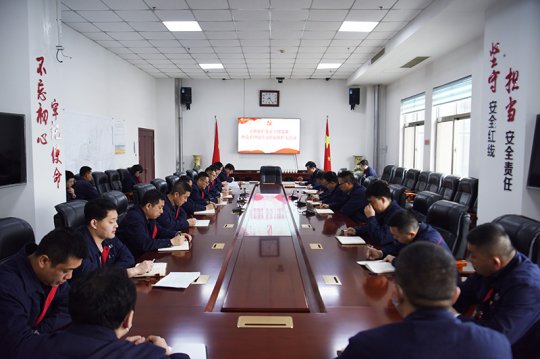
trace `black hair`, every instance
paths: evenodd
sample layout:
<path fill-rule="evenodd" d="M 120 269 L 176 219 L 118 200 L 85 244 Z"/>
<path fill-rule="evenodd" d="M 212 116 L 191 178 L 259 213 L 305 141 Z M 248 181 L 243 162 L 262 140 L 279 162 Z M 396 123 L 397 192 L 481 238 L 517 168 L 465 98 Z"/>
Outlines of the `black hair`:
<path fill-rule="evenodd" d="M 457 270 L 455 260 L 449 252 L 436 244 L 429 242 L 424 241 L 412 243 L 401 250 L 397 262 L 395 276 L 396 282 L 401 288 L 412 305 L 417 308 L 450 307 L 452 303 L 453 294 L 456 286 Z"/>
<path fill-rule="evenodd" d="M 325 172 L 323 171 L 317 171 L 315 175 L 315 178 L 319 180 L 322 179 Z"/>
<path fill-rule="evenodd" d="M 193 180 L 192 179 L 190 176 L 186 175 L 181 175 L 178 180 L 177 182 L 183 182 L 187 183 Z"/>
<path fill-rule="evenodd" d="M 224 168 L 228 170 L 230 170 L 234 171 L 235 169 L 234 165 L 230 164 L 232 163 L 227 163 Z"/>
<path fill-rule="evenodd" d="M 305 167 L 311 168 L 315 168 L 318 166 L 312 161 L 308 161 L 307 163 L 306 161 Z"/>
<path fill-rule="evenodd" d="M 366 198 L 373 197 L 385 197 L 389 199 L 390 200 L 392 199 L 392 195 L 388 185 L 385 181 L 379 180 L 378 180 L 374 182 L 369 184 L 369 185 L 366 189 Z"/>
<path fill-rule="evenodd" d="M 199 172 L 195 178 L 195 181 L 197 181 L 202 178 L 209 178 L 209 175 L 205 172 Z"/>
<path fill-rule="evenodd" d="M 390 217 L 388 224 L 389 227 L 395 227 L 401 233 L 408 233 L 412 231 L 417 231 L 419 227 L 419 223 L 417 219 L 411 211 L 403 210 L 399 210 Z"/>
<path fill-rule="evenodd" d="M 222 163 L 218 161 L 219 162 L 216 162 L 212 164 L 215 168 L 219 169 L 223 168 L 223 163 Z"/>
<path fill-rule="evenodd" d="M 187 182 L 183 181 L 177 181 L 172 187 L 170 192 L 169 193 L 171 194 L 178 193 L 181 195 L 187 193 L 185 192 L 190 192 L 192 191 L 192 187 Z"/>
<path fill-rule="evenodd" d="M 324 172 L 322 178 L 323 179 L 328 182 L 334 183 L 338 183 L 338 177 L 335 172 L 331 171 L 327 171 L 329 172 Z"/>
<path fill-rule="evenodd" d="M 66 182 L 70 179 L 75 178 L 74 173 L 68 170 L 66 170 L 65 173 L 65 178 Z"/>
<path fill-rule="evenodd" d="M 97 198 L 99 199 L 94 199 L 87 202 L 84 208 L 85 221 L 87 225 L 94 219 L 98 220 L 98 221 L 102 220 L 107 217 L 109 211 L 117 210 L 115 203 L 108 199 L 104 198 Z"/>
<path fill-rule="evenodd" d="M 143 172 L 144 170 L 143 166 L 139 164 L 136 164 L 129 168 L 129 172 L 133 175 L 138 172 Z"/>
<path fill-rule="evenodd" d="M 359 163 L 360 165 L 364 165 L 369 166 L 369 164 L 367 160 L 365 159 L 361 160 Z"/>
<path fill-rule="evenodd" d="M 88 166 L 82 166 L 79 171 L 79 176 L 83 177 L 88 173 L 92 171 L 92 168 Z"/>
<path fill-rule="evenodd" d="M 467 239 L 469 244 L 473 245 L 481 251 L 496 256 L 502 256 L 506 257 L 512 254 L 514 250 L 514 248 L 507 234 L 502 226 L 496 223 L 485 223 L 476 227 L 469 232 Z"/>
<path fill-rule="evenodd" d="M 81 233 L 70 228 L 58 228 L 45 235 L 37 247 L 34 253 L 35 256 L 47 255 L 50 260 L 53 267 L 59 264 L 67 263 L 70 258 L 84 259 L 87 255 L 87 247 L 84 239 Z"/>
<path fill-rule="evenodd" d="M 144 193 L 144 194 L 141 200 L 140 205 L 142 207 L 146 206 L 146 204 L 150 204 L 153 206 L 159 204 L 160 200 L 164 200 L 160 192 L 156 189 L 151 189 Z"/>
<path fill-rule="evenodd" d="M 134 310 L 137 296 L 135 285 L 128 277 L 126 270 L 118 267 L 111 266 L 107 266 L 95 271 L 86 273 L 78 280 L 73 285 L 69 294 L 69 311 L 74 322 L 81 324 L 97 325 L 111 329 L 117 329 L 122 323 L 130 311 Z"/>
<path fill-rule="evenodd" d="M 337 177 L 342 179 L 343 182 L 345 182 L 355 185 L 353 184 L 357 184 L 357 181 L 354 175 L 351 171 L 341 171 L 337 176 Z"/>

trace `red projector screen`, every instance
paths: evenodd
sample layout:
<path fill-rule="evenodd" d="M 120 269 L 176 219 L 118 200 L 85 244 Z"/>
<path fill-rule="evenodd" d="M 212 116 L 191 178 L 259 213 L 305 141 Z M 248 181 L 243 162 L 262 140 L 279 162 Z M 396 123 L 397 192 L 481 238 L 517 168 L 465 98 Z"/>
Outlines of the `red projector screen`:
<path fill-rule="evenodd" d="M 252 118 L 238 117 L 238 152 L 245 154 L 296 154 L 300 153 L 300 119 L 262 118 Z"/>

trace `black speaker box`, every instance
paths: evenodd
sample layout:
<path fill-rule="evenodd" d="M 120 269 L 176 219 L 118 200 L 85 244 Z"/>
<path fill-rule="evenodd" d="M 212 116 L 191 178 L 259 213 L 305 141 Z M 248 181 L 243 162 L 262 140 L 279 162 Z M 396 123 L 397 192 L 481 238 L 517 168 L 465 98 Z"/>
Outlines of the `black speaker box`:
<path fill-rule="evenodd" d="M 354 110 L 355 105 L 359 105 L 360 103 L 360 88 L 349 88 L 349 105 L 351 106 L 351 110 Z"/>
<path fill-rule="evenodd" d="M 180 98 L 181 104 L 185 104 L 188 110 L 189 109 L 192 102 L 192 96 L 191 87 L 181 87 L 180 96 Z"/>

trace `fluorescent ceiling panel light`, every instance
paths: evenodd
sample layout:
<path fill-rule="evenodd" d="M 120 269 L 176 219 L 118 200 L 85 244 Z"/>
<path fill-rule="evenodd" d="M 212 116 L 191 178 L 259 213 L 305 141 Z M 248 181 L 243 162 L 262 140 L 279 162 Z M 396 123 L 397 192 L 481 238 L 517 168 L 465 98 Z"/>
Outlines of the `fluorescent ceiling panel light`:
<path fill-rule="evenodd" d="M 222 69 L 224 68 L 222 64 L 220 63 L 216 63 L 212 64 L 199 64 L 200 67 L 204 70 Z"/>
<path fill-rule="evenodd" d="M 341 26 L 339 30 L 339 31 L 350 32 L 371 32 L 378 24 L 378 22 L 353 21 L 344 21 Z"/>
<path fill-rule="evenodd" d="M 174 32 L 189 31 L 193 32 L 194 31 L 203 31 L 197 21 L 163 21 L 163 24 L 167 27 L 169 31 Z"/>
<path fill-rule="evenodd" d="M 319 63 L 317 67 L 317 69 L 332 69 L 339 68 L 341 65 L 341 63 Z"/>

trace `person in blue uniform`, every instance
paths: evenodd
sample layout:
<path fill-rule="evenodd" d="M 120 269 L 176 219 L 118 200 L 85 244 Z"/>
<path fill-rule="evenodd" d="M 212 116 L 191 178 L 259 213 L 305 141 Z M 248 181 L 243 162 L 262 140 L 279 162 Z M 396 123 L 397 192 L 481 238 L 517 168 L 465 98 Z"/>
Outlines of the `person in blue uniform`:
<path fill-rule="evenodd" d="M 393 214 L 389 220 L 388 224 L 390 232 L 395 240 L 383 246 L 381 250 L 372 247 L 368 247 L 367 258 L 369 260 L 383 259 L 396 265 L 395 259 L 403 248 L 413 243 L 423 241 L 433 243 L 441 247 L 450 252 L 450 250 L 441 234 L 435 229 L 428 224 L 424 223 L 419 223 L 413 213 L 403 210 Z"/>
<path fill-rule="evenodd" d="M 313 161 L 309 161 L 305 163 L 306 170 L 307 172 L 310 176 L 306 182 L 305 180 L 305 184 L 313 189 L 318 189 L 320 188 L 320 184 L 316 177 L 317 177 L 317 175 L 321 170 L 317 168 L 317 166 Z M 300 180 L 302 180 L 301 177 Z"/>
<path fill-rule="evenodd" d="M 222 183 L 225 182 L 230 183 L 234 181 L 234 179 L 232 176 L 233 173 L 235 169 L 234 165 L 230 164 L 232 163 L 227 163 L 224 167 L 222 172 L 219 175 L 219 177 Z"/>
<path fill-rule="evenodd" d="M 392 196 L 389 188 L 386 182 L 378 180 L 370 184 L 366 190 L 365 194 L 369 202 L 364 208 L 364 213 L 368 223 L 355 228 L 347 228 L 344 232 L 345 235 L 369 235 L 372 244 L 376 244 L 385 245 L 393 242 L 394 240 L 389 228 L 388 223 L 391 217 L 397 212 L 404 210 L 396 202 L 392 200 Z"/>
<path fill-rule="evenodd" d="M 67 282 L 72 276 L 73 271 L 80 266 L 87 252 L 84 240 L 78 232 L 68 229 L 56 229 L 44 236 L 39 245 L 29 244 L 11 257 L 0 266 L 0 353 L 1 358 L 30 357 L 23 354 L 23 350 L 37 340 L 40 334 L 48 333 L 68 325 L 71 321 L 67 308 L 69 286 Z"/>
<path fill-rule="evenodd" d="M 184 205 L 184 209 L 188 215 L 192 215 L 195 212 L 215 208 L 214 203 L 210 201 L 209 197 L 205 190 L 208 185 L 210 180 L 208 174 L 205 172 L 201 172 L 196 176 L 194 185 L 192 186 L 192 190 L 188 199 Z"/>
<path fill-rule="evenodd" d="M 181 231 L 186 230 L 195 225 L 197 219 L 191 218 L 188 219 L 185 211 L 182 207 L 190 195 L 192 189 L 190 185 L 183 181 L 177 181 L 175 184 L 166 196 L 164 200 L 165 203 L 162 215 L 157 218 L 157 222 L 163 227 L 173 231 Z"/>
<path fill-rule="evenodd" d="M 119 226 L 117 232 L 118 237 L 129 249 L 135 258 L 139 258 L 142 254 L 162 248 L 181 245 L 186 240 L 191 241 L 191 235 L 180 233 L 163 228 L 155 220 L 163 213 L 164 201 L 159 191 L 155 190 L 150 190 L 145 193 L 139 205 L 133 207 L 127 212 L 126 216 Z"/>
<path fill-rule="evenodd" d="M 475 359 L 479 358 L 512 359 L 510 345 L 505 336 L 491 329 L 479 326 L 474 323 L 465 323 L 459 320 L 451 310 L 451 306 L 459 294 L 456 284 L 457 271 L 455 260 L 449 252 L 441 247 L 429 242 L 418 242 L 408 246 L 401 251 L 395 274 L 395 288 L 392 301 L 404 320 L 400 322 L 388 324 L 377 328 L 360 332 L 350 339 L 348 345 L 339 357 L 341 359 L 361 359 L 366 358 L 391 359 L 398 358 L 431 359 Z"/>
<path fill-rule="evenodd" d="M 364 159 L 359 162 L 359 165 L 363 172 L 363 177 L 367 178 L 372 176 L 377 177 L 377 173 L 376 172 L 373 168 L 369 166 L 369 162 L 366 160 Z"/>
<path fill-rule="evenodd" d="M 77 199 L 74 188 L 73 187 L 75 183 L 75 177 L 73 173 L 73 172 L 66 170 L 65 181 L 66 179 L 66 201 L 68 202 Z"/>
<path fill-rule="evenodd" d="M 217 203 L 218 199 L 220 198 L 221 190 L 221 183 L 218 184 L 217 179 L 217 172 L 216 168 L 212 165 L 205 169 L 205 172 L 208 174 L 209 178 L 209 182 L 207 187 L 206 188 L 206 192 L 209 196 L 210 201 Z"/>
<path fill-rule="evenodd" d="M 348 171 L 343 171 L 338 174 L 339 189 L 343 194 L 344 198 L 343 203 L 339 209 L 341 213 L 346 215 L 358 222 L 365 222 L 366 220 L 363 209 L 368 203 L 365 194 L 365 189 L 357 183 L 357 181 L 352 172 Z"/>
<path fill-rule="evenodd" d="M 144 169 L 141 164 L 136 164 L 134 165 L 128 169 L 129 175 L 123 178 L 122 183 L 122 192 L 127 193 L 132 193 L 133 191 L 133 186 L 138 183 L 141 183 L 141 177 L 144 171 Z"/>
<path fill-rule="evenodd" d="M 476 274 L 470 277 L 464 282 L 460 284 L 461 294 L 454 307 L 460 313 L 463 320 L 472 320 L 480 325 L 494 329 L 506 335 L 512 345 L 514 358 L 539 358 L 540 351 L 540 269 L 523 254 L 515 250 L 507 234 L 500 225 L 492 223 L 486 223 L 478 226 L 469 233 L 467 247 L 470 255 L 469 259 L 473 264 Z"/>
<path fill-rule="evenodd" d="M 224 167 L 222 163 L 220 162 L 216 162 L 211 165 L 215 168 L 216 172 L 216 176 L 214 180 L 214 185 L 219 191 L 220 193 L 223 189 L 224 185 L 221 180 L 220 177 L 221 172 L 222 172 Z"/>
<path fill-rule="evenodd" d="M 92 173 L 92 169 L 87 166 L 81 166 L 79 173 L 80 179 L 75 182 L 73 186 L 77 199 L 86 200 L 88 201 L 94 199 L 99 198 L 100 196 L 93 182 Z"/>
<path fill-rule="evenodd" d="M 335 211 L 340 210 L 347 200 L 347 195 L 339 188 L 339 184 L 338 177 L 334 172 L 330 171 L 328 172 L 324 172 L 321 180 L 321 184 L 324 183 L 326 190 L 323 194 L 319 195 L 320 200 L 323 208 L 329 208 Z"/>
<path fill-rule="evenodd" d="M 86 225 L 80 227 L 79 230 L 83 236 L 88 250 L 88 254 L 84 259 L 82 265 L 74 272 L 74 278 L 78 278 L 83 273 L 96 270 L 101 267 L 108 266 L 116 266 L 125 269 L 130 277 L 141 275 L 151 270 L 154 262 L 147 260 L 135 265 L 135 259 L 125 244 L 115 236 L 118 226 L 117 222 L 118 216 L 115 204 L 109 200 L 101 198 L 95 200 L 89 201 L 85 206 L 84 210 Z"/>
<path fill-rule="evenodd" d="M 69 311 L 73 319 L 73 324 L 64 330 L 44 336 L 38 345 L 32 347 L 26 352 L 33 352 L 33 357 L 56 359 L 61 358 L 135 358 L 146 359 L 163 358 L 190 359 L 186 354 L 172 354 L 171 349 L 163 337 L 152 335 L 145 338 L 140 336 L 132 336 L 122 339 L 129 331 L 132 325 L 136 300 L 136 291 L 134 283 L 128 278 L 125 271 L 114 267 L 107 267 L 87 274 L 81 280 L 74 283 L 69 295 Z"/>

